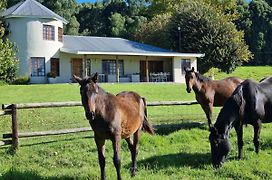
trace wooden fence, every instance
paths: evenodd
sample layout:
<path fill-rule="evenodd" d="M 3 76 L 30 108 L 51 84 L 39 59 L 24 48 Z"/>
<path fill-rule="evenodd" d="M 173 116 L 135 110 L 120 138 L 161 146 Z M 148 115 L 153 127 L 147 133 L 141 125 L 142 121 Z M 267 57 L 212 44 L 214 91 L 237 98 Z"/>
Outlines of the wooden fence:
<path fill-rule="evenodd" d="M 12 128 L 12 132 L 7 134 L 3 134 L 3 141 L 0 141 L 0 145 L 2 145 L 11 144 L 14 151 L 19 148 L 18 147 L 19 143 L 19 138 L 22 138 L 39 136 L 56 135 L 73 133 L 89 131 L 91 130 L 91 127 L 78 128 L 72 129 L 68 129 L 56 131 L 47 131 L 37 132 L 19 133 L 18 126 L 18 120 L 17 111 L 21 109 L 45 108 L 65 107 L 69 107 L 82 106 L 81 102 L 47 102 L 45 103 L 32 103 L 10 104 L 2 104 L 2 110 L 0 110 L 0 116 L 3 115 L 11 115 Z M 184 105 L 188 105 L 199 104 L 195 101 L 161 101 L 157 102 L 147 102 L 147 106 L 163 106 Z M 11 137 L 11 140 L 7 140 L 5 139 L 10 139 Z"/>

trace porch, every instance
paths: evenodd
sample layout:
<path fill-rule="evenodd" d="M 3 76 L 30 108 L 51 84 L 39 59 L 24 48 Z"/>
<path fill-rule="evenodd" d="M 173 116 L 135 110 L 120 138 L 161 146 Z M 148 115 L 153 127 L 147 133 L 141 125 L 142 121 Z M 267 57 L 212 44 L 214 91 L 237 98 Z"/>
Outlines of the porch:
<path fill-rule="evenodd" d="M 102 56 L 96 56 L 84 55 L 84 58 L 71 58 L 71 73 L 81 77 L 90 76 L 96 72 L 99 74 L 99 82 L 114 83 L 126 83 L 133 82 L 131 83 L 144 82 L 169 82 L 173 81 L 172 67 L 173 63 L 172 64 L 173 58 L 157 57 L 146 57 L 143 61 L 141 56 L 134 56 L 136 57 L 128 56 Z"/>
<path fill-rule="evenodd" d="M 63 36 L 64 44 L 60 49 L 60 54 L 65 62 L 63 62 L 63 79 L 70 75 L 75 74 L 82 77 L 89 76 L 96 71 L 100 76 L 100 82 L 169 82 L 184 83 L 184 75 L 182 72 L 182 61 L 187 60 L 191 61 L 191 67 L 196 67 L 196 62 L 197 58 L 203 57 L 205 54 L 195 53 L 180 53 L 141 43 L 120 38 L 99 37 L 83 36 Z M 81 58 L 76 64 L 75 58 Z M 71 74 L 67 74 L 67 70 L 71 72 Z"/>

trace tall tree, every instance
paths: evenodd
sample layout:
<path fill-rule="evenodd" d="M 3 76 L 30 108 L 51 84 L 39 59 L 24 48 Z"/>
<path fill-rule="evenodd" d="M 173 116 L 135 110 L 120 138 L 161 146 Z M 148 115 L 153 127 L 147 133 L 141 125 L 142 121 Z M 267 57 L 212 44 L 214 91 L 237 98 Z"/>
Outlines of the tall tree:
<path fill-rule="evenodd" d="M 16 57 L 16 52 L 15 45 L 9 41 L 10 40 L 4 38 L 6 34 L 7 33 L 8 33 L 7 27 L 3 19 L 0 19 L 0 80 L 8 82 L 10 82 L 15 78 L 17 69 L 18 69 L 18 61 Z M 6 4 L 5 3 L 3 0 L 1 3 L 0 1 L 0 10 L 5 9 Z"/>
<path fill-rule="evenodd" d="M 171 32 L 172 38 L 174 42 L 174 49 L 178 49 L 178 44 L 181 43 L 182 51 L 185 52 L 198 52 L 205 53 L 205 57 L 201 60 L 198 61 L 199 69 L 203 72 L 207 72 L 210 68 L 215 67 L 225 72 L 232 72 L 237 66 L 242 64 L 244 61 L 248 61 L 250 57 L 250 53 L 243 39 L 243 32 L 237 31 L 236 27 L 233 23 L 229 21 L 229 17 L 224 14 L 220 13 L 212 6 L 206 3 L 194 1 L 196 2 L 185 2 L 173 16 L 169 27 Z M 175 39 L 179 39 L 177 27 L 180 27 L 181 35 L 181 41 L 179 42 Z"/>
<path fill-rule="evenodd" d="M 145 6 L 144 0 L 131 0 L 127 1 L 121 0 L 112 0 L 110 1 L 104 1 L 104 3 L 98 3 L 90 4 L 92 3 L 87 3 L 80 5 L 79 9 L 79 13 L 76 15 L 78 20 L 80 24 L 80 34 L 86 35 L 99 36 L 116 36 L 125 38 L 130 39 L 134 39 L 134 35 L 140 26 L 148 20 L 145 16 L 147 6 Z"/>
<path fill-rule="evenodd" d="M 271 39 L 272 35 L 272 7 L 264 0 L 260 0 L 256 1 L 252 1 L 249 5 L 249 9 L 252 23 L 250 29 L 248 33 L 248 41 L 250 48 L 254 55 L 254 64 L 271 64 L 272 62 L 272 43 Z"/>
<path fill-rule="evenodd" d="M 6 0 L 6 7 L 8 8 L 16 4 L 22 0 Z"/>
<path fill-rule="evenodd" d="M 75 0 L 41 0 L 42 2 L 42 4 L 62 17 L 64 17 L 68 22 L 64 29 L 64 34 L 66 34 L 77 35 L 79 30 L 79 24 L 76 18 L 75 19 L 75 14 L 78 12 L 77 3 Z"/>
<path fill-rule="evenodd" d="M 135 34 L 135 39 L 139 41 L 157 46 L 168 49 L 172 49 L 171 44 L 173 43 L 171 40 L 170 32 L 168 30 L 168 26 L 171 16 L 170 12 L 165 14 L 163 14 L 155 16 L 151 21 L 147 22 L 141 26 L 142 27 L 138 29 Z"/>
<path fill-rule="evenodd" d="M 121 37 L 125 34 L 126 31 L 125 26 L 125 16 L 124 18 L 121 14 L 117 13 L 113 13 L 115 14 L 112 14 L 110 18 L 109 17 L 111 24 L 111 34 L 112 36 Z"/>
<path fill-rule="evenodd" d="M 152 0 L 148 10 L 148 14 L 150 14 L 150 18 L 154 17 L 161 14 L 168 13 L 172 13 L 170 12 L 175 11 L 176 7 L 180 5 L 181 3 L 185 1 L 186 0 Z"/>

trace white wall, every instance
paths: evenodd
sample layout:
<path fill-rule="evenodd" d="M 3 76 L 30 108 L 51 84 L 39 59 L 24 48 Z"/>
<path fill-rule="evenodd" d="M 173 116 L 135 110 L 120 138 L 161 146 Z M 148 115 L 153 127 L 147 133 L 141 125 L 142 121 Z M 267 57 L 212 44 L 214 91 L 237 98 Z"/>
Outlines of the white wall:
<path fill-rule="evenodd" d="M 181 69 L 182 60 L 192 60 L 190 61 L 191 63 L 191 67 L 194 67 L 196 71 L 197 69 L 197 62 L 196 58 L 188 57 L 189 58 L 174 57 L 173 60 L 173 82 L 180 83 L 185 83 L 185 76 L 186 75 L 182 74 L 182 67 Z"/>
<path fill-rule="evenodd" d="M 19 73 L 20 76 L 31 76 L 30 61 L 30 57 L 45 57 L 46 68 L 46 72 L 50 72 L 50 64 L 49 62 L 50 58 L 54 57 L 59 58 L 59 48 L 63 46 L 63 43 L 58 41 L 58 27 L 64 28 L 61 21 L 51 19 L 31 18 L 24 17 L 26 18 L 16 18 L 9 18 L 5 20 L 9 23 L 9 29 L 11 33 L 8 38 L 12 41 L 16 43 L 18 50 L 17 56 L 19 59 L 20 64 Z M 43 24 L 55 26 L 55 41 L 43 40 Z M 31 83 L 46 83 L 48 78 L 44 77 L 31 77 Z"/>

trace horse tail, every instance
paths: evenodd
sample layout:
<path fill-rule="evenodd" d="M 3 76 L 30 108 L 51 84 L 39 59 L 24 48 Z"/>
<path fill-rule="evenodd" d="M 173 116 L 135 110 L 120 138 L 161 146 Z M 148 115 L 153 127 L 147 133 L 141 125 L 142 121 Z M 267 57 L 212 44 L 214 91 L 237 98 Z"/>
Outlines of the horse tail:
<path fill-rule="evenodd" d="M 154 130 L 152 126 L 149 122 L 147 118 L 147 106 L 145 98 L 142 98 L 142 99 L 144 106 L 144 118 L 142 128 L 142 130 L 148 133 L 153 135 L 154 133 L 155 135 Z"/>
<path fill-rule="evenodd" d="M 248 113 L 244 113 L 244 115 L 247 116 L 243 118 L 247 119 L 249 118 L 254 119 L 258 118 L 257 101 L 256 96 L 257 98 L 257 86 L 255 82 L 251 80 L 247 80 L 243 82 L 242 91 L 242 99 L 243 111 Z"/>
<path fill-rule="evenodd" d="M 240 96 L 239 97 L 239 104 L 238 102 L 239 110 L 239 117 L 241 122 L 243 121 L 245 108 L 245 102 L 243 90 L 243 85 L 240 84 L 236 89 L 233 94 L 236 95 Z"/>

